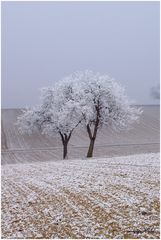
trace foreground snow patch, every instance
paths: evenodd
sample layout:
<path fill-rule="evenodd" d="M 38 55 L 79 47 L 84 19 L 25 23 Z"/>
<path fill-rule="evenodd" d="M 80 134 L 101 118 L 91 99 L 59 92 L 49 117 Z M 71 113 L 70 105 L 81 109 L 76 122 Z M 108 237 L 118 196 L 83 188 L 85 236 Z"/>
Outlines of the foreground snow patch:
<path fill-rule="evenodd" d="M 159 238 L 159 154 L 142 154 L 123 157 L 108 158 L 100 159 L 67 160 L 52 162 L 25 164 L 13 164 L 2 166 L 2 237 L 5 238 Z"/>

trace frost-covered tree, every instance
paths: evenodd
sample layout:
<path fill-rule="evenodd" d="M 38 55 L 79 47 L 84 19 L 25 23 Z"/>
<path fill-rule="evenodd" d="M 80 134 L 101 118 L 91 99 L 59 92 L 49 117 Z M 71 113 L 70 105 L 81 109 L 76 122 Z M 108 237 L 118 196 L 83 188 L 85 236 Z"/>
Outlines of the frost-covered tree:
<path fill-rule="evenodd" d="M 79 102 L 79 104 L 86 128 L 90 141 L 89 149 L 88 150 L 87 157 L 92 157 L 93 155 L 94 144 L 96 139 L 98 130 L 104 125 L 110 126 L 116 130 L 128 129 L 133 123 L 139 119 L 139 115 L 141 114 L 141 110 L 134 107 L 131 107 L 124 90 L 115 80 L 106 75 L 101 75 L 97 72 L 96 74 L 91 71 L 87 71 L 75 73 L 65 78 L 74 82 L 77 86 L 75 94 L 76 95 L 75 100 Z"/>
<path fill-rule="evenodd" d="M 151 95 L 154 99 L 159 100 L 160 98 L 160 84 L 158 84 L 158 85 L 151 88 Z"/>
<path fill-rule="evenodd" d="M 74 93 L 73 89 L 72 82 L 61 81 L 61 82 L 55 84 L 55 86 L 51 88 L 43 88 L 41 95 L 41 104 L 33 108 L 24 110 L 22 115 L 18 117 L 17 123 L 22 133 L 31 133 L 34 131 L 40 131 L 44 134 L 52 135 L 59 134 L 63 145 L 63 158 L 65 159 L 67 156 L 67 147 L 72 134 L 74 130 L 79 124 L 83 119 L 79 109 L 78 103 L 74 99 Z"/>
<path fill-rule="evenodd" d="M 67 149 L 68 143 L 74 130 L 80 123 L 85 126 L 89 137 L 90 141 L 87 157 L 92 157 L 95 142 L 98 130 L 104 125 L 106 125 L 117 130 L 128 129 L 134 122 L 138 120 L 141 113 L 141 110 L 131 106 L 126 96 L 123 88 L 113 79 L 106 75 L 101 75 L 87 70 L 83 72 L 77 72 L 65 78 L 61 81 L 55 84 L 54 88 L 43 88 L 41 96 L 41 104 L 31 109 L 25 110 L 23 114 L 18 119 L 19 128 L 24 132 L 30 133 L 33 131 L 38 130 L 46 134 L 52 135 L 58 133 L 61 138 L 63 146 L 63 157 L 66 158 L 67 154 Z"/>
<path fill-rule="evenodd" d="M 75 102 L 74 86 L 72 82 L 73 81 L 65 81 L 63 80 L 56 84 L 55 88 L 53 90 L 53 102 L 50 107 L 46 114 L 48 119 L 51 121 L 47 121 L 44 127 L 44 128 L 43 132 L 48 134 L 50 135 L 54 133 L 58 133 L 60 136 L 62 141 L 63 147 L 63 158 L 67 158 L 67 149 L 68 143 L 75 128 L 80 124 L 83 119 L 83 117 L 81 114 L 79 105 L 76 100 Z M 43 100 L 42 102 L 45 103 L 46 95 L 46 91 L 44 91 Z M 49 99 L 49 105 L 51 101 Z"/>

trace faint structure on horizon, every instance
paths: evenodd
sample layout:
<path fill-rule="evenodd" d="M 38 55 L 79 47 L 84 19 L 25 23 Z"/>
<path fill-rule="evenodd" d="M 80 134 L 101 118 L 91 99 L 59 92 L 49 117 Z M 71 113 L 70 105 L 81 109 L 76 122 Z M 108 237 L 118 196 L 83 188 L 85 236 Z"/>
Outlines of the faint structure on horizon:
<path fill-rule="evenodd" d="M 158 85 L 151 88 L 151 95 L 153 98 L 154 99 L 159 100 L 160 98 L 160 84 L 158 84 Z"/>

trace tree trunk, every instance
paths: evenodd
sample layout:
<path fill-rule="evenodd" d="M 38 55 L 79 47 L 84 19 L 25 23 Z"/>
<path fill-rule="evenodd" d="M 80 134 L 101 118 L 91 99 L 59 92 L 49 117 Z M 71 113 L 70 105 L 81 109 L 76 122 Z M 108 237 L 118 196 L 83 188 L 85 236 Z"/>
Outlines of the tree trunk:
<path fill-rule="evenodd" d="M 67 134 L 60 133 L 62 132 L 60 130 L 59 133 L 60 134 L 63 146 L 63 159 L 67 158 L 67 149 L 68 143 L 70 139 L 72 131 L 70 132 L 68 136 L 67 135 Z"/>
<path fill-rule="evenodd" d="M 67 155 L 67 146 L 68 142 L 64 142 L 63 145 L 63 159 L 66 159 Z"/>
<path fill-rule="evenodd" d="M 87 157 L 92 157 L 93 155 L 94 146 L 95 140 L 93 137 L 90 141 L 89 149 L 88 150 Z"/>
<path fill-rule="evenodd" d="M 100 119 L 101 115 L 100 117 L 100 108 L 101 110 L 100 104 L 98 99 L 97 105 L 95 105 L 96 111 L 96 119 L 94 125 L 94 130 L 92 135 L 92 133 L 90 124 L 87 124 L 87 131 L 90 139 L 90 143 L 87 155 L 87 157 L 92 157 L 93 155 L 94 145 L 97 134 L 98 126 L 99 128 Z"/>

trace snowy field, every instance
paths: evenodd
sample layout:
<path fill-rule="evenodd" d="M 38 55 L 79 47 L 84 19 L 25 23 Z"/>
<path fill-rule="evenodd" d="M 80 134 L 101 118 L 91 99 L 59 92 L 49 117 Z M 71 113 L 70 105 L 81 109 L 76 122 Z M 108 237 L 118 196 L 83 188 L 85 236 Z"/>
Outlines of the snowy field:
<path fill-rule="evenodd" d="M 10 238 L 14 239 L 23 238 L 130 238 L 159 238 L 159 122 L 159 106 L 143 106 L 143 112 L 139 124 L 135 124 L 133 129 L 127 132 L 116 133 L 109 128 L 103 128 L 98 135 L 95 146 L 93 159 L 85 159 L 89 142 L 86 131 L 78 129 L 74 132 L 69 145 L 68 160 L 62 160 L 62 147 L 59 136 L 49 137 L 36 133 L 29 136 L 20 134 L 15 124 L 17 116 L 20 114 L 20 109 L 10 109 L 2 110 L 2 227 L 2 238 Z"/>
<path fill-rule="evenodd" d="M 113 131 L 109 128 L 104 127 L 98 134 L 95 145 L 94 153 L 94 157 L 109 157 L 144 153 L 159 152 L 159 138 L 160 140 L 159 131 L 159 126 L 160 122 L 159 115 L 159 106 L 157 105 L 155 106 L 142 106 L 143 112 L 141 116 L 139 124 L 134 124 L 132 129 L 127 132 L 123 131 L 118 133 Z M 20 115 L 21 111 L 20 109 L 2 109 L 2 164 L 15 163 L 31 162 L 42 161 L 49 161 L 58 160 L 62 159 L 62 144 L 59 136 L 56 135 L 52 137 L 45 136 L 38 133 L 33 134 L 30 136 L 26 134 L 21 136 L 15 124 L 18 115 Z M 89 143 L 89 138 L 85 129 L 76 129 L 73 134 L 69 143 L 69 153 L 68 155 L 69 159 L 74 159 L 83 158 L 86 156 Z"/>
<path fill-rule="evenodd" d="M 153 153 L 149 154 L 145 154 L 108 158 L 60 161 L 20 164 L 7 164 L 2 167 L 2 238 L 12 238 L 16 239 L 21 238 L 139 238 L 159 238 L 159 153 Z"/>

